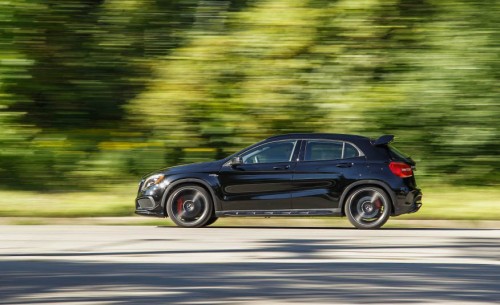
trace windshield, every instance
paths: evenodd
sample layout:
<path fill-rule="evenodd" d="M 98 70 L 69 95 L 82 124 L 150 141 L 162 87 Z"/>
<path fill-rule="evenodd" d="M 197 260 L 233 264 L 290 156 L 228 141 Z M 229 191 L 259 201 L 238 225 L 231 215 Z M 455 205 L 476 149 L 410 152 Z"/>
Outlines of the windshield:
<path fill-rule="evenodd" d="M 391 156 L 394 159 L 402 159 L 404 160 L 411 159 L 410 156 L 409 156 L 398 149 L 394 146 L 392 145 L 388 145 Z"/>

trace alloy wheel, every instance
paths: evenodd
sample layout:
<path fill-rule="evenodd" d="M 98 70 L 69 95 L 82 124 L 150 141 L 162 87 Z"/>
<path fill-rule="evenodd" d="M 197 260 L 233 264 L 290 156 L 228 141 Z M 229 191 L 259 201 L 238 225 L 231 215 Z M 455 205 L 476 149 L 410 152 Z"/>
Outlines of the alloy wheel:
<path fill-rule="evenodd" d="M 207 192 L 203 188 L 196 186 L 184 186 L 174 191 L 170 197 L 167 206 L 169 217 L 178 225 L 184 227 L 197 227 L 204 226 L 211 216 L 212 212 L 212 203 Z"/>
<path fill-rule="evenodd" d="M 378 188 L 374 187 L 365 187 L 357 190 L 349 196 L 345 208 L 345 212 L 352 224 L 356 227 L 362 229 L 372 229 L 381 227 L 389 218 L 391 207 L 390 201 L 385 192 Z"/>

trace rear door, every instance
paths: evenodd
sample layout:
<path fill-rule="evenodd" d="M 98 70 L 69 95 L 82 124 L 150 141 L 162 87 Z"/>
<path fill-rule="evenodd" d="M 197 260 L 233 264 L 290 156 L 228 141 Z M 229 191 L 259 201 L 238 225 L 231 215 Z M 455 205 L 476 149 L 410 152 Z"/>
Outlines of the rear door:
<path fill-rule="evenodd" d="M 223 195 L 223 201 L 222 205 L 224 210 L 268 210 L 291 209 L 291 191 L 293 187 L 292 176 L 297 162 L 296 161 L 299 151 L 300 141 L 293 139 L 291 140 L 282 140 L 271 142 L 267 142 L 241 154 L 243 164 L 232 166 L 227 164 L 223 166 L 219 174 L 219 180 L 221 184 Z"/>
<path fill-rule="evenodd" d="M 293 178 L 295 189 L 292 193 L 292 209 L 335 209 L 339 207 L 339 203 L 341 192 L 346 185 L 357 179 L 361 167 L 365 160 L 363 153 L 357 147 L 350 143 L 341 141 L 317 139 L 312 140 L 303 140 L 299 161 L 296 166 Z"/>

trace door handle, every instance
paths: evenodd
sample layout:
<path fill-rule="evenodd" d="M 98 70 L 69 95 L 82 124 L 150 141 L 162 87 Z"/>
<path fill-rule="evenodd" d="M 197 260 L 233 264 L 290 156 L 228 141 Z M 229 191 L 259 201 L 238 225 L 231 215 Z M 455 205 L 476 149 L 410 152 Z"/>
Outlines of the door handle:
<path fill-rule="evenodd" d="M 348 168 L 353 166 L 353 163 L 349 163 L 351 162 L 347 163 L 340 163 L 336 165 L 337 167 L 342 168 Z"/>
<path fill-rule="evenodd" d="M 290 168 L 290 165 L 285 165 L 287 166 L 274 166 L 273 169 L 276 170 L 286 170 Z"/>

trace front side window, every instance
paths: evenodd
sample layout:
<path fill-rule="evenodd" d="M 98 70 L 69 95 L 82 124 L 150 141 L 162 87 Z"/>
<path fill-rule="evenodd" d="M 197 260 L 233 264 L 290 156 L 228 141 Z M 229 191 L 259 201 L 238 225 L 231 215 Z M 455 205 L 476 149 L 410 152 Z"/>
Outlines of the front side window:
<path fill-rule="evenodd" d="M 291 161 L 291 160 L 295 145 L 297 141 L 282 141 L 267 143 L 259 146 L 245 153 L 241 156 L 244 164 L 270 163 L 287 162 Z"/>
<path fill-rule="evenodd" d="M 334 160 L 350 158 L 361 156 L 360 155 L 359 151 L 351 144 L 339 141 L 319 141 L 308 141 L 306 145 L 305 153 L 304 158 L 305 161 L 315 161 Z"/>

